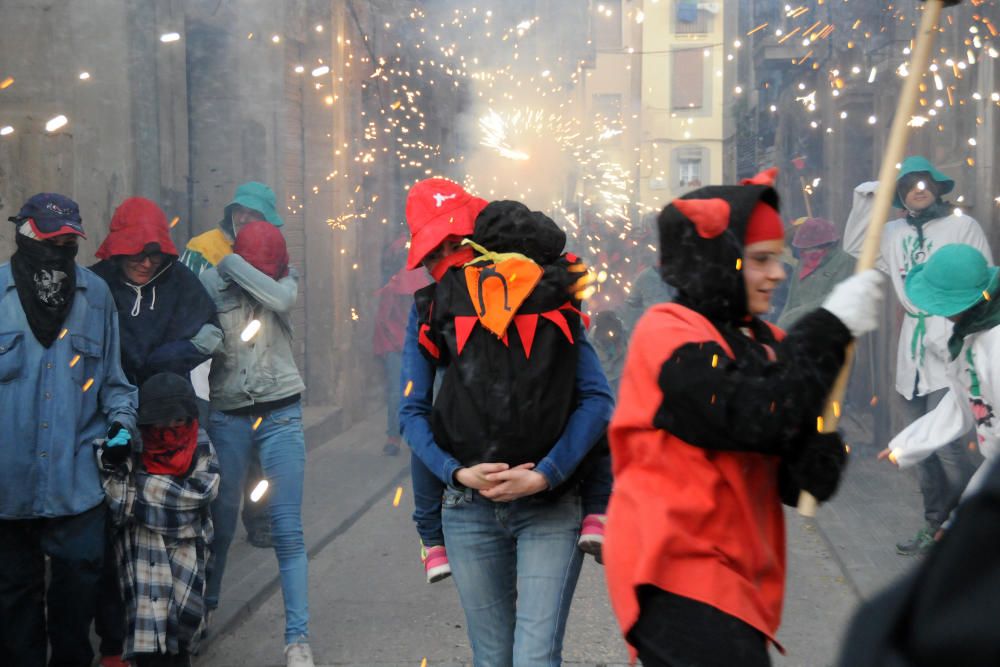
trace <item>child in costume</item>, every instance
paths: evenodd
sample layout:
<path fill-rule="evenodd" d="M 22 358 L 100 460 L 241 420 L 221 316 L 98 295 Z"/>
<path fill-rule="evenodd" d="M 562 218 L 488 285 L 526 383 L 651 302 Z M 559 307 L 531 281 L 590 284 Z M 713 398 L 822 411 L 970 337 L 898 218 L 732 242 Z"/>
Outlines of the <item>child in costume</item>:
<path fill-rule="evenodd" d="M 143 452 L 131 457 L 126 430 L 99 445 L 97 454 L 107 501 L 116 530 L 114 547 L 127 613 L 125 659 L 134 660 L 137 666 L 187 666 L 201 636 L 205 615 L 205 577 L 213 531 L 209 507 L 219 488 L 218 460 L 206 436 L 199 439 L 198 414 L 195 393 L 188 379 L 172 373 L 153 374 L 140 388 L 138 421 L 143 443 Z"/>
<path fill-rule="evenodd" d="M 1000 348 L 1000 269 L 990 266 L 981 252 L 972 246 L 959 243 L 942 246 L 926 263 L 914 267 L 907 276 L 905 287 L 908 300 L 923 312 L 949 319 L 955 324 L 948 342 L 949 364 L 947 368 L 949 390 L 935 408 L 900 432 L 879 455 L 879 459 L 888 459 L 903 468 L 917 464 L 929 455 L 975 429 L 980 451 L 987 460 L 995 458 L 1000 450 L 1000 422 L 994 412 L 1000 398 L 1000 370 L 996 363 Z M 988 466 L 981 466 L 967 486 L 966 495 L 977 487 Z"/>
<path fill-rule="evenodd" d="M 780 259 L 784 244 L 773 170 L 737 186 L 706 186 L 664 207 L 659 219 L 662 272 L 679 293 L 674 303 L 654 306 L 638 323 L 630 343 L 616 411 L 609 430 L 615 483 L 609 507 L 604 556 L 612 605 L 627 641 L 646 667 L 669 665 L 769 665 L 767 644 L 775 639 L 781 612 L 785 573 L 785 550 L 782 502 L 794 504 L 801 489 L 824 501 L 834 493 L 847 454 L 838 434 L 817 432 L 817 418 L 840 369 L 849 340 L 877 326 L 881 277 L 873 270 L 839 284 L 821 309 L 805 315 L 787 335 L 759 318 L 770 309 L 773 290 L 785 276 Z"/>

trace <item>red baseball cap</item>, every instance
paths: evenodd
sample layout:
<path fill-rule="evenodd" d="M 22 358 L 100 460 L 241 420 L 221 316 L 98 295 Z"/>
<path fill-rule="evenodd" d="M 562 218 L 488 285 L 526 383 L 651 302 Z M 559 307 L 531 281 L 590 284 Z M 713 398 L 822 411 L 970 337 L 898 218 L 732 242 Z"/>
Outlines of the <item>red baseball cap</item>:
<path fill-rule="evenodd" d="M 407 269 L 411 270 L 417 268 L 426 256 L 450 236 L 470 236 L 474 231 L 476 216 L 489 204 L 486 200 L 473 196 L 456 183 L 442 178 L 431 178 L 418 182 L 411 187 L 406 203 L 406 217 L 411 236 L 410 247 L 407 260 Z"/>

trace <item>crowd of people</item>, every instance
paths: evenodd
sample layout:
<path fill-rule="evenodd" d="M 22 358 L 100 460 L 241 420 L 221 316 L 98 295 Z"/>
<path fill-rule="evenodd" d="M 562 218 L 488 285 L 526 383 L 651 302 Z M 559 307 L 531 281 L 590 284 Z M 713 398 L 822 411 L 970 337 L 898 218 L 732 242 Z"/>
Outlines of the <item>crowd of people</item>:
<path fill-rule="evenodd" d="M 872 604 L 881 622 L 857 625 L 843 664 L 883 664 L 870 656 L 916 665 L 932 654 L 970 665 L 999 655 L 982 615 L 970 614 L 980 639 L 959 644 L 936 628 L 931 598 L 945 611 L 964 607 L 949 582 L 973 587 L 970 571 L 991 571 L 987 555 L 960 565 L 975 543 L 974 520 L 997 515 L 998 478 L 992 466 L 976 467 L 962 443 L 971 430 L 987 462 L 997 456 L 995 350 L 1000 323 L 1000 279 L 982 228 L 943 199 L 955 184 L 923 157 L 904 160 L 894 192 L 902 217 L 887 224 L 877 268 L 854 275 L 854 259 L 836 224 L 817 218 L 799 220 L 789 240 L 796 256 L 786 302 L 778 313 L 773 300 L 790 267 L 773 169 L 737 185 L 703 186 L 666 205 L 655 220 L 660 259 L 640 273 L 625 305 L 643 315 L 600 310 L 591 325 L 583 300 L 590 277 L 555 221 L 517 201 L 483 201 L 447 179 L 429 178 L 410 188 L 405 211 L 409 232 L 389 249 L 398 262 L 378 295 L 374 352 L 383 359 L 388 390 L 386 456 L 410 449 L 415 522 L 426 580 L 455 582 L 476 667 L 559 666 L 569 611 L 585 553 L 604 565 L 612 606 L 627 646 L 646 665 L 768 665 L 780 622 L 786 571 L 783 504 L 794 505 L 803 490 L 823 502 L 836 492 L 848 455 L 840 436 L 815 427 L 852 341 L 879 327 L 886 274 L 906 313 L 899 333 L 896 390 L 908 424 L 878 455 L 899 466 L 918 466 L 927 527 L 896 547 L 902 555 L 932 554 L 920 569 L 937 587 L 921 589 L 911 579 Z M 306 452 L 301 402 L 305 387 L 294 360 L 290 317 L 298 292 L 272 190 L 259 182 L 239 186 L 217 228 L 192 239 L 180 255 L 161 207 L 139 196 L 121 202 L 89 270 L 76 263 L 77 242 L 85 233 L 77 203 L 62 194 L 35 194 L 14 217 L 17 250 L 0 272 L 0 414 L 11 438 L 0 450 L 0 655 L 12 665 L 86 666 L 92 662 L 91 623 L 99 636 L 101 666 L 190 665 L 223 594 L 224 572 L 242 506 L 252 540 L 275 550 L 284 605 L 284 650 L 288 667 L 310 667 L 308 566 L 301 514 Z M 265 503 L 248 491 L 261 479 L 269 483 Z"/>
<path fill-rule="evenodd" d="M 297 274 L 290 264 L 272 189 L 254 182 L 239 186 L 217 229 L 192 239 L 182 258 L 172 240 L 167 216 L 155 202 L 135 196 L 118 205 L 92 268 L 77 265 L 78 238 L 86 238 L 78 205 L 67 196 L 45 192 L 31 197 L 11 220 L 16 226 L 16 251 L 0 271 L 5 287 L 0 303 L 0 390 L 4 425 L 13 435 L 0 449 L 0 542 L 5 566 L 0 577 L 0 651 L 6 664 L 89 666 L 94 656 L 90 638 L 91 623 L 100 639 L 100 665 L 189 665 L 219 603 L 228 550 L 234 534 L 251 459 L 257 459 L 267 483 L 268 533 L 277 557 L 285 606 L 285 653 L 288 666 L 310 667 L 307 561 L 301 518 L 305 449 L 300 398 L 304 387 L 293 357 L 290 313 L 298 294 Z"/>

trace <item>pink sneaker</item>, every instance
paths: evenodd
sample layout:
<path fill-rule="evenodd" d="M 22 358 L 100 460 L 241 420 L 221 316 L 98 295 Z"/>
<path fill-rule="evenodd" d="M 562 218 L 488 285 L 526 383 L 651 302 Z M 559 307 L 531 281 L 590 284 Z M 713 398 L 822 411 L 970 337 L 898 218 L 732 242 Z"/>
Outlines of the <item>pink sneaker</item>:
<path fill-rule="evenodd" d="M 602 553 L 606 515 L 600 514 L 589 514 L 582 520 L 581 533 L 578 542 L 578 548 L 584 552 L 593 555 L 599 564 L 603 564 Z"/>
<path fill-rule="evenodd" d="M 102 656 L 98 667 L 131 667 L 132 663 L 121 659 L 121 656 Z"/>
<path fill-rule="evenodd" d="M 451 576 L 451 570 L 446 551 L 445 546 L 433 546 L 429 548 L 421 546 L 421 559 L 424 565 L 426 575 L 427 583 L 434 583 Z"/>

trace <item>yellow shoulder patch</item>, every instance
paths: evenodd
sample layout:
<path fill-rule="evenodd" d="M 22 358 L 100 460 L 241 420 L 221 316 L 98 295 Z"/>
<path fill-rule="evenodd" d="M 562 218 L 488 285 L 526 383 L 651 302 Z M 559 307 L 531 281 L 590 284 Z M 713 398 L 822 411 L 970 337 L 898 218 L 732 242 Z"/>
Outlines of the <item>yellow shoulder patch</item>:
<path fill-rule="evenodd" d="M 221 259 L 227 255 L 232 253 L 232 243 L 221 229 L 216 228 L 192 238 L 187 244 L 187 248 L 202 255 L 212 266 L 217 265 Z"/>

